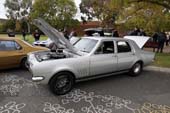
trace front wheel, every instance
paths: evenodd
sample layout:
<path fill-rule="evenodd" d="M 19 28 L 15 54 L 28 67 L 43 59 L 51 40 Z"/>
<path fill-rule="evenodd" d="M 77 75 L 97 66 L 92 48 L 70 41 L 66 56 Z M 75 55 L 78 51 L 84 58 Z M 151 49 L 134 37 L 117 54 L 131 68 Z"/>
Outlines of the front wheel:
<path fill-rule="evenodd" d="M 21 62 L 21 64 L 20 64 L 22 69 L 28 69 L 28 65 L 27 58 L 23 58 Z"/>
<path fill-rule="evenodd" d="M 73 87 L 74 83 L 74 79 L 73 75 L 68 72 L 61 72 L 57 74 L 52 78 L 52 81 L 51 79 L 49 86 L 50 84 L 50 89 L 54 94 L 59 95 L 63 95 L 69 92 Z"/>
<path fill-rule="evenodd" d="M 142 63 L 138 62 L 137 63 L 136 62 L 130 70 L 129 73 L 130 76 L 134 77 L 140 75 L 141 71 L 142 73 L 143 68 Z"/>

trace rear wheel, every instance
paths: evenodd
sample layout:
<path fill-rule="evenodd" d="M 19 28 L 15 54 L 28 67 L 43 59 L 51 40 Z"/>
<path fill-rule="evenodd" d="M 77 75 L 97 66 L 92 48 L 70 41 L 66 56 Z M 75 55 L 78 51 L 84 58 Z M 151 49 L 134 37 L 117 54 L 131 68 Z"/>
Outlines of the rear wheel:
<path fill-rule="evenodd" d="M 143 67 L 141 62 L 137 62 L 137 64 L 136 62 L 130 70 L 129 75 L 133 77 L 140 75 L 141 71 L 142 73 Z"/>
<path fill-rule="evenodd" d="M 54 94 L 59 95 L 63 95 L 69 92 L 73 88 L 74 82 L 74 78 L 72 74 L 68 72 L 61 72 L 57 74 L 52 78 L 52 79 L 49 84 L 50 85 L 50 89 Z"/>

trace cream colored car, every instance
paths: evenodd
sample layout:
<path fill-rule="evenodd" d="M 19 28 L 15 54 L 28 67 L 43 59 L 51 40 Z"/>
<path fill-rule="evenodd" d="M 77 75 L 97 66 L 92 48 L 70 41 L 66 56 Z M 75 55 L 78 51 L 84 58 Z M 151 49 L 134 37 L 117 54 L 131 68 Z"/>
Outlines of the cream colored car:
<path fill-rule="evenodd" d="M 26 68 L 27 53 L 35 51 L 44 50 L 49 50 L 46 48 L 33 46 L 26 42 L 22 40 L 16 38 L 6 37 L 4 38 L 0 37 L 0 70 L 3 69 L 11 68 L 15 67 L 19 67 L 20 66 L 24 68 Z"/>

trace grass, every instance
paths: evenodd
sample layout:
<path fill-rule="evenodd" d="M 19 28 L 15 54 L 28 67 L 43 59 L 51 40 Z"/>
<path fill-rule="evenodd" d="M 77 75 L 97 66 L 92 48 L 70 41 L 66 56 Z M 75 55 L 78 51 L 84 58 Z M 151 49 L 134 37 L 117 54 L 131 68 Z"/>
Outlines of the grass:
<path fill-rule="evenodd" d="M 35 41 L 34 37 L 31 35 L 26 35 L 26 41 L 31 44 Z M 47 38 L 47 36 L 43 35 L 41 35 L 40 40 L 46 40 Z M 23 40 L 23 39 L 22 35 L 15 35 L 15 38 L 19 38 Z M 0 34 L 0 37 L 8 37 L 8 35 L 6 34 Z"/>
<path fill-rule="evenodd" d="M 155 66 L 163 67 L 170 68 L 170 53 L 157 53 L 156 55 L 156 59 L 154 63 L 152 64 Z"/>

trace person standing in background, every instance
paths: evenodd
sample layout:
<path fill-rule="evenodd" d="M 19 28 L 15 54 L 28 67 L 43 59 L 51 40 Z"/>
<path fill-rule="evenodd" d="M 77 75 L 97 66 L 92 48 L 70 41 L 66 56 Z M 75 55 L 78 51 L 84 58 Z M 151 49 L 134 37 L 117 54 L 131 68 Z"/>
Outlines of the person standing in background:
<path fill-rule="evenodd" d="M 73 36 L 77 36 L 77 34 L 75 30 L 76 29 L 72 29 L 69 35 L 69 39 L 70 38 Z"/>
<path fill-rule="evenodd" d="M 162 53 L 164 48 L 164 44 L 167 38 L 165 32 L 163 31 L 161 32 L 159 32 L 158 35 L 158 45 L 157 52 L 158 52 Z"/>
<path fill-rule="evenodd" d="M 155 32 L 152 37 L 153 39 L 153 45 L 154 43 L 153 48 L 154 53 L 155 51 L 155 49 L 158 48 L 157 41 L 158 43 L 158 32 Z"/>
<path fill-rule="evenodd" d="M 140 29 L 140 36 L 147 36 L 144 30 L 142 29 Z"/>
<path fill-rule="evenodd" d="M 65 28 L 63 32 L 64 37 L 68 40 L 69 40 L 69 34 L 67 29 Z"/>
<path fill-rule="evenodd" d="M 166 32 L 166 46 L 170 45 L 169 44 L 169 39 L 170 41 L 169 37 L 169 34 L 170 33 Z"/>
<path fill-rule="evenodd" d="M 141 33 L 139 28 L 137 27 L 135 27 L 134 30 L 129 32 L 128 35 L 131 36 L 140 36 L 140 32 Z"/>
<path fill-rule="evenodd" d="M 35 41 L 39 41 L 40 37 L 40 34 L 38 30 L 35 30 L 34 34 L 33 34 Z"/>
<path fill-rule="evenodd" d="M 22 34 L 24 42 L 26 39 L 26 34 L 25 30 L 22 30 Z"/>
<path fill-rule="evenodd" d="M 113 30 L 112 33 L 112 37 L 119 37 L 119 34 L 117 30 Z"/>

